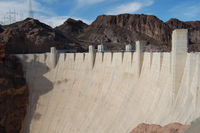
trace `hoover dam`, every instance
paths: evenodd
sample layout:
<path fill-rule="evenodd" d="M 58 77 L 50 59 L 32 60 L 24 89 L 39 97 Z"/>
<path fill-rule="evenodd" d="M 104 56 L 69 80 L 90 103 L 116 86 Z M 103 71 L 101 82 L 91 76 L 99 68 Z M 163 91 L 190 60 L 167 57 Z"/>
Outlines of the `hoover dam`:
<path fill-rule="evenodd" d="M 200 116 L 200 89 L 200 53 L 187 53 L 188 41 L 188 31 L 185 29 L 174 30 L 172 36 L 172 52 L 145 52 L 143 47 L 146 43 L 143 41 L 136 41 L 136 49 L 134 53 L 128 45 L 125 52 L 112 52 L 101 50 L 95 51 L 94 46 L 90 46 L 88 53 L 58 53 L 55 48 L 51 49 L 50 53 L 34 54 L 21 54 L 15 55 L 21 59 L 23 66 L 25 75 L 29 89 L 30 96 L 28 109 L 21 133 L 128 133 L 141 122 L 146 123 L 164 125 L 174 122 L 178 122 L 184 124 L 188 124 Z"/>

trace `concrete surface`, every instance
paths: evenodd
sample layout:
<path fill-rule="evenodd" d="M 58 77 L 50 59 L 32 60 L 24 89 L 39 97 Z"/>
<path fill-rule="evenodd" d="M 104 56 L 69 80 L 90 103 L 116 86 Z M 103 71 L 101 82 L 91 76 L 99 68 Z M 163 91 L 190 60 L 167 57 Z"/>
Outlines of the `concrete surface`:
<path fill-rule="evenodd" d="M 173 67 L 178 65 L 172 64 L 173 56 L 171 53 L 151 53 L 143 52 L 141 45 L 136 45 L 136 52 L 99 52 L 95 53 L 93 45 L 89 49 L 89 53 L 58 53 L 56 57 L 57 62 L 55 68 L 52 68 L 52 58 L 51 53 L 41 54 L 37 54 L 17 55 L 22 61 L 24 68 L 30 93 L 30 103 L 24 124 L 21 133 L 128 133 L 140 123 L 158 124 L 163 126 L 173 122 L 178 122 L 184 124 L 188 124 L 200 116 L 200 93 L 199 89 L 200 83 L 200 53 L 185 53 L 185 62 L 180 66 L 180 79 L 174 81 L 173 76 L 178 73 L 172 71 Z M 179 82 L 178 88 L 176 90 L 176 96 L 174 96 L 174 83 Z M 143 44 L 141 41 L 135 44 Z"/>
<path fill-rule="evenodd" d="M 141 74 L 139 79 L 137 75 L 136 53 L 129 52 L 121 53 L 111 53 L 96 53 L 95 60 L 93 68 L 90 67 L 90 57 L 88 53 L 64 54 L 59 54 L 58 63 L 54 69 L 49 69 L 50 59 L 48 54 L 24 55 L 18 55 L 22 60 L 26 74 L 28 84 L 30 91 L 30 104 L 28 112 L 22 132 L 23 133 L 103 133 L 128 133 L 141 122 L 165 125 L 172 122 L 179 122 L 185 125 L 189 123 L 200 115 L 199 83 L 199 69 L 200 65 L 199 60 L 199 53 L 188 53 L 182 79 L 175 102 L 172 102 L 172 92 L 171 83 L 170 62 L 171 58 L 170 53 L 144 53 Z"/>
<path fill-rule="evenodd" d="M 173 93 L 173 97 L 176 97 L 179 89 L 182 78 L 183 72 L 184 67 L 182 66 L 185 66 L 187 56 L 188 40 L 188 30 L 186 29 L 176 29 L 178 30 L 174 30 L 172 34 L 172 53 L 171 51 L 172 57 L 172 83 Z"/>
<path fill-rule="evenodd" d="M 197 120 L 192 121 L 190 125 L 187 130 L 182 133 L 199 133 L 200 131 L 200 118 L 195 119 Z"/>

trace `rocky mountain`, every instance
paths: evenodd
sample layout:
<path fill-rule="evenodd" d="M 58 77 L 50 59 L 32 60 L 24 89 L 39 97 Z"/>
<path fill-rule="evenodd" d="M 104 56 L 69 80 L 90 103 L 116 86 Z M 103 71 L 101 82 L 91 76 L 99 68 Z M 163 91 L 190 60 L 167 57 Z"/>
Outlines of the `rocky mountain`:
<path fill-rule="evenodd" d="M 76 48 L 78 51 L 82 51 L 81 47 L 76 40 L 70 37 L 65 36 L 60 32 L 55 30 L 49 26 L 40 22 L 37 20 L 29 18 L 25 20 L 5 27 L 5 31 L 0 34 L 0 39 L 5 45 L 6 43 L 6 52 L 11 53 L 33 53 L 48 52 L 50 49 L 50 47 L 57 47 L 57 49 L 72 49 Z"/>
<path fill-rule="evenodd" d="M 90 25 L 85 25 L 82 21 L 78 21 L 70 19 L 68 19 L 65 23 L 60 26 L 56 27 L 55 29 L 63 33 L 63 35 L 68 36 L 70 35 L 77 39 L 81 45 L 82 46 L 86 49 L 89 45 L 96 45 L 101 43 L 102 42 L 107 45 L 108 49 L 124 49 L 124 45 L 129 43 L 133 43 L 134 44 L 136 40 L 147 40 L 149 44 L 151 43 L 158 46 L 154 47 L 157 48 L 162 47 L 163 50 L 169 42 L 170 40 L 170 28 L 160 20 L 157 17 L 148 15 L 139 15 L 121 14 L 123 15 L 111 16 L 112 15 L 106 16 L 107 15 L 98 16 L 96 20 Z M 157 32 L 153 31 L 157 30 Z"/>
<path fill-rule="evenodd" d="M 135 129 L 132 129 L 134 130 L 130 132 L 133 133 L 183 133 L 183 131 L 184 131 L 188 128 L 186 127 L 188 126 L 177 123 L 172 123 L 167 125 L 163 127 L 159 125 L 151 124 L 147 124 L 141 123 L 143 124 L 139 124 Z"/>
<path fill-rule="evenodd" d="M 50 47 L 54 46 L 58 49 L 74 49 L 82 52 L 87 50 L 89 45 L 97 45 L 103 42 L 109 49 L 114 50 L 123 50 L 126 44 L 135 44 L 135 41 L 140 40 L 146 40 L 147 42 L 146 51 L 171 51 L 171 35 L 173 30 L 183 28 L 189 29 L 189 51 L 200 51 L 200 21 L 192 21 L 184 22 L 174 18 L 166 22 L 164 22 L 155 16 L 150 15 L 138 14 L 122 14 L 120 15 L 104 15 L 98 16 L 96 20 L 92 24 L 88 25 L 81 21 L 69 19 L 61 25 L 55 28 L 54 29 L 34 19 L 27 19 L 23 21 L 10 25 L 4 27 L 4 31 L 0 33 L 0 42 L 6 43 L 6 51 L 9 53 L 32 53 L 45 52 L 49 51 Z"/>
<path fill-rule="evenodd" d="M 23 73 L 22 66 L 17 58 L 6 55 L 5 54 L 5 45 L 0 44 L 0 133 L 19 133 L 21 129 L 25 116 L 27 110 L 28 102 L 28 87 L 27 87 L 25 78 L 23 77 Z"/>
<path fill-rule="evenodd" d="M 73 39 L 74 44 L 76 47 L 78 43 L 79 45 L 84 50 L 82 51 L 87 51 L 89 45 L 98 45 L 95 43 L 93 43 L 89 41 L 86 39 L 87 40 L 82 40 L 77 37 L 84 32 L 84 31 L 88 26 L 87 24 L 79 20 L 75 20 L 70 18 L 68 19 L 66 20 L 68 21 L 66 21 L 61 25 L 57 27 L 55 27 L 55 30 L 58 32 L 62 33 L 65 37 L 69 37 L 69 38 Z M 74 48 L 72 49 L 76 49 L 78 48 Z"/>
<path fill-rule="evenodd" d="M 80 40 L 83 40 L 88 42 L 97 43 L 104 42 L 104 43 L 109 45 L 110 44 L 121 45 L 124 49 L 124 45 L 129 43 L 133 43 L 134 44 L 136 40 L 146 40 L 149 44 L 153 46 L 152 48 L 161 50 L 162 49 L 166 51 L 169 51 L 171 46 L 171 35 L 173 30 L 176 29 L 185 28 L 189 29 L 189 43 L 192 44 L 200 44 L 200 36 L 199 38 L 200 32 L 200 21 L 190 22 L 183 22 L 177 19 L 172 19 L 166 22 L 161 21 L 160 19 L 155 16 L 140 14 L 142 15 L 137 14 L 133 15 L 129 14 L 123 14 L 115 16 L 111 15 L 106 15 L 98 16 L 96 20 L 84 30 L 85 31 L 76 37 Z"/>
<path fill-rule="evenodd" d="M 79 20 L 75 20 L 70 18 L 68 19 L 66 20 L 68 21 L 66 21 L 61 25 L 55 28 L 57 30 L 61 32 L 66 36 L 71 36 L 75 37 L 84 31 L 84 29 L 88 27 L 88 25 L 83 22 Z"/>
<path fill-rule="evenodd" d="M 139 39 L 146 39 L 154 41 L 158 43 L 163 42 L 167 44 L 169 40 L 169 33 L 170 35 L 169 27 L 156 17 L 155 16 L 145 15 L 138 15 L 122 14 L 124 15 L 111 16 L 101 15 L 103 16 L 98 16 L 96 20 L 87 28 L 84 34 L 80 36 L 80 38 L 87 39 L 91 41 L 99 41 L 103 40 L 104 42 L 125 43 L 131 43 Z"/>

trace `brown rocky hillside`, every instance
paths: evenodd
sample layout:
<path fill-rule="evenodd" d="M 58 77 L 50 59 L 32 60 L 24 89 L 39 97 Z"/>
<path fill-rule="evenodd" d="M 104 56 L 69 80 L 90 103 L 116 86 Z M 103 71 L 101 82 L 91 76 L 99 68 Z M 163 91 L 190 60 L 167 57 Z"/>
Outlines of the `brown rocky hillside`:
<path fill-rule="evenodd" d="M 183 133 L 183 131 L 184 131 L 188 128 L 186 127 L 188 126 L 184 125 L 177 123 L 172 123 L 167 125 L 163 127 L 159 125 L 151 124 L 147 124 L 141 123 L 143 124 L 140 124 L 134 129 L 129 133 Z"/>
<path fill-rule="evenodd" d="M 108 48 L 112 50 L 123 50 L 126 44 L 135 44 L 135 41 L 140 40 L 146 40 L 147 42 L 146 51 L 171 51 L 171 35 L 173 30 L 183 28 L 189 29 L 189 51 L 200 51 L 200 21 L 190 21 L 186 22 L 178 20 L 173 18 L 166 22 L 164 22 L 155 16 L 150 15 L 138 14 L 122 14 L 120 15 L 104 15 L 98 16 L 96 20 L 92 24 L 88 25 L 81 21 L 69 19 L 61 25 L 53 29 L 49 26 L 38 21 L 33 19 L 27 19 L 23 21 L 10 25 L 4 27 L 4 31 L 0 35 L 0 42 L 6 43 L 6 52 L 11 53 L 32 53 L 45 52 L 49 51 L 50 47 L 54 46 L 60 49 L 74 49 L 82 52 L 87 51 L 89 45 L 97 45 L 102 42 L 107 45 Z"/>
<path fill-rule="evenodd" d="M 70 34 L 79 41 L 82 47 L 87 48 L 88 45 L 92 44 L 96 45 L 102 42 L 107 45 L 111 49 L 124 49 L 124 45 L 130 43 L 134 44 L 138 40 L 145 40 L 148 42 L 147 49 L 166 51 L 170 51 L 171 43 L 171 35 L 173 30 L 183 28 L 189 29 L 189 35 L 190 51 L 196 51 L 200 50 L 199 46 L 200 42 L 200 21 L 186 22 L 181 21 L 177 19 L 171 19 L 166 22 L 164 22 L 155 16 L 150 15 L 138 14 L 130 15 L 132 14 L 122 14 L 120 15 L 106 15 L 98 16 L 96 20 L 90 25 L 86 26 L 83 22 L 70 19 L 60 26 L 55 28 L 64 34 L 68 36 Z M 71 27 L 75 27 L 73 31 Z"/>
<path fill-rule="evenodd" d="M 75 46 L 74 44 L 70 46 L 70 44 L 74 43 L 76 41 L 72 39 L 72 38 L 64 36 L 63 34 L 55 30 L 49 26 L 40 22 L 37 20 L 29 18 L 25 20 L 5 27 L 5 31 L 0 34 L 0 39 L 5 45 L 6 43 L 6 52 L 9 53 L 33 53 L 48 52 L 50 49 L 50 47 L 57 47 L 57 49 L 72 49 L 76 48 L 78 51 L 82 51 L 82 50 L 81 46 L 77 43 Z"/>
<path fill-rule="evenodd" d="M 84 29 L 88 27 L 88 25 L 83 22 L 79 20 L 75 20 L 70 18 L 68 19 L 66 20 L 68 21 L 66 21 L 61 25 L 55 28 L 56 30 L 61 32 L 66 36 L 70 36 L 75 37 L 80 34 L 83 33 Z"/>
<path fill-rule="evenodd" d="M 86 29 L 84 33 L 79 36 L 80 39 L 92 41 L 96 41 L 96 42 L 100 41 L 116 43 L 133 43 L 137 40 L 141 39 L 150 41 L 155 44 L 168 44 L 170 40 L 170 31 L 168 25 L 167 25 L 157 18 L 158 17 L 147 15 L 138 15 L 122 14 L 124 15 L 111 16 L 101 15 L 103 16 L 98 16 L 96 20 Z"/>
<path fill-rule="evenodd" d="M 25 78 L 23 77 L 23 73 L 22 66 L 17 58 L 6 55 L 5 54 L 4 45 L 0 44 L 0 133 L 19 133 L 21 129 L 25 116 L 27 110 L 28 102 L 28 89 L 27 87 Z"/>
<path fill-rule="evenodd" d="M 200 44 L 200 21 L 188 22 L 183 22 L 177 19 L 172 19 L 166 22 L 161 21 L 160 19 L 154 16 L 150 15 L 141 15 L 137 14 L 135 15 L 125 14 L 121 14 L 123 15 L 111 16 L 112 15 L 105 16 L 107 15 L 98 16 L 96 20 L 84 30 L 84 32 L 77 37 L 81 40 L 85 40 L 86 41 L 99 43 L 102 41 L 109 45 L 110 44 L 114 44 L 117 46 L 121 44 L 122 46 L 120 47 L 124 48 L 124 45 L 130 43 L 134 44 L 136 40 L 145 40 L 149 43 L 148 44 L 152 45 L 153 50 L 157 50 L 155 49 L 169 51 L 171 46 L 171 35 L 173 30 L 176 29 L 184 28 L 189 29 L 189 43 L 192 44 Z"/>
<path fill-rule="evenodd" d="M 1 34 L 4 30 L 2 26 L 0 24 L 0 32 Z"/>

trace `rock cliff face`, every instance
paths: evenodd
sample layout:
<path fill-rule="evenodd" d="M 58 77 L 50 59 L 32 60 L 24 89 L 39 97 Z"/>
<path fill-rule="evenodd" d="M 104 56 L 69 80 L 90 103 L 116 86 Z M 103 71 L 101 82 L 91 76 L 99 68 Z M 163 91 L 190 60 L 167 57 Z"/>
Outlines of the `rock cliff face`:
<path fill-rule="evenodd" d="M 4 48 L 5 46 L 0 44 L 0 133 L 19 133 L 21 129 L 22 124 L 25 117 L 26 112 L 28 103 L 28 89 L 26 83 L 26 81 L 23 76 L 22 66 L 19 62 L 19 60 L 14 57 L 5 56 L 5 52 Z"/>
<path fill-rule="evenodd" d="M 145 124 L 143 123 L 139 125 L 132 131 L 130 132 L 133 133 L 181 133 L 187 129 L 187 127 L 188 126 L 184 125 L 178 123 L 175 123 L 169 124 L 163 127 L 159 125 L 153 125 L 155 124 L 149 125 L 151 124 Z"/>
<path fill-rule="evenodd" d="M 124 45 L 128 43 L 132 43 L 134 44 L 136 40 L 145 40 L 150 44 L 151 44 L 153 50 L 160 50 L 169 51 L 171 46 L 171 35 L 173 30 L 176 29 L 184 28 L 189 29 L 189 43 L 192 44 L 200 44 L 200 37 L 199 39 L 200 33 L 200 21 L 190 22 L 183 22 L 177 19 L 172 19 L 166 22 L 161 21 L 161 20 L 154 16 L 150 15 L 137 15 L 124 14 L 115 16 L 108 15 L 108 16 L 104 15 L 97 17 L 97 19 L 90 25 L 78 36 L 79 39 L 94 43 L 99 43 L 102 41 L 106 44 L 110 45 L 112 44 L 119 45 L 121 44 L 120 48 L 124 48 Z M 193 51 L 193 48 L 189 48 L 192 49 Z"/>
<path fill-rule="evenodd" d="M 84 35 L 80 36 L 83 38 L 87 38 L 92 41 L 92 40 L 95 41 L 102 40 L 106 42 L 125 43 L 131 43 L 139 39 L 146 39 L 150 41 L 155 41 L 155 43 L 166 43 L 166 45 L 169 41 L 170 35 L 170 31 L 168 26 L 156 17 L 155 16 L 143 15 L 138 15 L 122 14 L 124 15 L 112 16 L 105 16 L 105 15 L 97 17 L 97 18 L 86 30 L 86 36 Z"/>
<path fill-rule="evenodd" d="M 0 32 L 1 34 L 4 30 L 0 24 Z"/>
<path fill-rule="evenodd" d="M 183 29 L 188 29 L 189 31 L 189 43 L 192 44 L 199 44 L 200 42 L 200 21 L 183 22 L 177 19 L 171 19 L 165 23 L 170 27 L 171 30 L 185 28 Z"/>
<path fill-rule="evenodd" d="M 57 47 L 57 49 L 72 49 L 72 47 L 76 47 L 79 51 L 81 48 L 81 46 L 71 46 L 68 44 L 75 42 L 70 37 L 68 38 L 61 33 L 56 31 L 50 27 L 42 23 L 37 20 L 31 19 L 26 19 L 26 20 L 10 25 L 6 27 L 4 32 L 0 34 L 0 41 L 1 39 L 4 44 L 6 44 L 6 52 L 9 53 L 31 53 L 48 52 L 50 49 L 50 47 Z"/>

